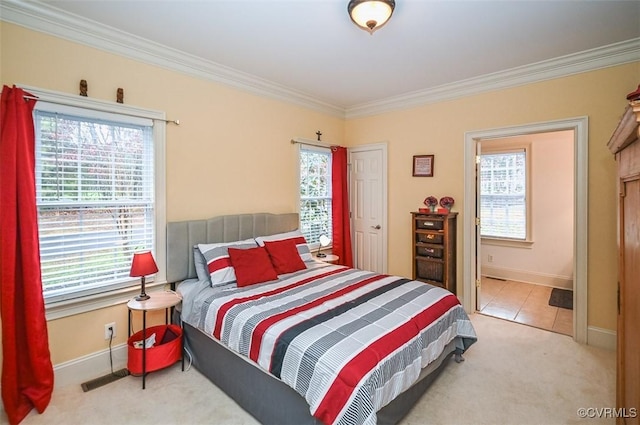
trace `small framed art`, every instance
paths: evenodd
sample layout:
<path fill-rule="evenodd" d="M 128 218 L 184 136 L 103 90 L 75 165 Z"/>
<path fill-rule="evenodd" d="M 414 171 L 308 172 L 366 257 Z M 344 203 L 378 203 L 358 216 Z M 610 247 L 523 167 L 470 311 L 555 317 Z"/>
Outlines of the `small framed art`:
<path fill-rule="evenodd" d="M 413 176 L 418 177 L 433 177 L 434 173 L 434 155 L 413 155 Z"/>

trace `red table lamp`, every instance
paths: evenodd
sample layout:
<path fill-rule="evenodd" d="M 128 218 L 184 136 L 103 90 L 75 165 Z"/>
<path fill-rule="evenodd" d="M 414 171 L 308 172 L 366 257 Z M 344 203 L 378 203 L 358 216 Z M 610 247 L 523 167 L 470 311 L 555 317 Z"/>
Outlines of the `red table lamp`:
<path fill-rule="evenodd" d="M 145 276 L 151 274 L 158 272 L 158 268 L 150 251 L 146 251 L 144 252 L 134 253 L 130 273 L 130 277 L 141 277 L 141 294 L 135 298 L 138 301 L 143 301 L 148 299 L 151 297 L 145 293 Z"/>

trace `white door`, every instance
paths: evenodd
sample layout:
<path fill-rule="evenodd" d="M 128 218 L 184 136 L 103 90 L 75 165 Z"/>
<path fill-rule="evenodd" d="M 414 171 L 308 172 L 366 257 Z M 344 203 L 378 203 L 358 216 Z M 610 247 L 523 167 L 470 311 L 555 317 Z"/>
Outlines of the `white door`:
<path fill-rule="evenodd" d="M 352 243 L 354 254 L 354 267 L 359 269 L 372 271 L 386 274 L 387 265 L 387 144 L 376 144 L 350 148 L 350 194 L 352 225 Z"/>
<path fill-rule="evenodd" d="M 480 209 L 481 207 L 481 176 L 480 169 L 481 147 L 481 142 L 479 139 L 476 144 L 476 158 L 475 162 L 476 186 L 476 199 L 475 203 L 476 207 L 475 212 L 476 252 L 475 262 L 476 260 L 475 276 L 476 304 L 476 310 L 478 311 L 482 310 L 481 299 L 481 278 L 482 274 L 481 269 L 482 260 L 481 247 Z"/>

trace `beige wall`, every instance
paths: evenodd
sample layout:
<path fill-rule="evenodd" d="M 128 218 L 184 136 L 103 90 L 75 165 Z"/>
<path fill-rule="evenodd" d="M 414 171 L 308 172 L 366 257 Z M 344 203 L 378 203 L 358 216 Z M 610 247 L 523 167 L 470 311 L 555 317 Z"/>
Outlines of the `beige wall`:
<path fill-rule="evenodd" d="M 324 139 L 336 143 L 343 143 L 344 120 L 289 104 L 249 94 L 222 85 L 172 72 L 2 22 L 0 33 L 1 83 L 9 85 L 20 84 L 69 93 L 77 93 L 80 79 L 87 79 L 90 97 L 114 101 L 117 87 L 124 87 L 125 103 L 137 106 L 166 112 L 168 119 L 180 119 L 180 126 L 167 125 L 167 220 L 178 220 L 208 217 L 221 214 L 244 212 L 289 212 L 297 210 L 296 180 L 297 172 L 297 148 L 289 142 L 294 136 L 315 139 L 315 131 L 322 130 Z M 108 343 L 103 338 L 104 323 L 116 321 L 118 335 L 114 345 L 126 342 L 127 308 L 120 306 L 51 321 L 48 326 L 52 361 L 56 364 L 108 348 Z"/>
<path fill-rule="evenodd" d="M 636 87 L 640 78 L 640 62 L 538 83 L 400 111 L 347 121 L 345 139 L 351 146 L 381 141 L 389 141 L 389 273 L 407 275 L 411 274 L 411 261 L 409 212 L 418 208 L 426 195 L 432 194 L 436 196 L 450 195 L 457 201 L 453 210 L 461 212 L 460 220 L 464 220 L 464 177 L 463 160 L 465 132 L 504 127 L 584 116 L 589 116 L 589 174 L 588 203 L 589 207 L 588 302 L 588 325 L 611 330 L 616 329 L 616 286 L 617 278 L 615 161 L 605 146 L 626 106 L 625 96 Z M 431 178 L 415 178 L 411 176 L 411 161 L 414 154 L 435 154 L 435 176 Z M 458 275 L 462 276 L 463 253 L 462 249 L 463 235 L 458 236 Z"/>
<path fill-rule="evenodd" d="M 325 140 L 352 145 L 389 141 L 389 270 L 392 274 L 411 274 L 409 212 L 418 208 L 425 195 L 451 195 L 457 200 L 454 210 L 463 211 L 463 139 L 465 131 L 491 128 L 585 115 L 590 116 L 589 177 L 590 240 L 589 269 L 589 325 L 615 330 L 615 285 L 616 279 L 614 162 L 605 145 L 625 105 L 624 95 L 637 86 L 640 67 L 637 63 L 497 92 L 360 119 L 344 120 L 285 103 L 263 98 L 207 81 L 186 76 L 25 29 L 11 24 L 0 23 L 0 77 L 2 84 L 21 84 L 76 94 L 80 78 L 88 80 L 90 97 L 109 100 L 115 98 L 116 87 L 124 87 L 126 104 L 164 111 L 169 119 L 180 119 L 181 126 L 167 126 L 167 220 L 178 220 L 241 212 L 287 212 L 296 210 L 296 153 L 289 141 L 294 136 L 314 138 L 315 131 L 322 130 Z M 119 306 L 48 322 L 52 363 L 57 364 L 107 348 L 103 335 L 103 324 L 116 320 L 118 332 L 117 344 L 125 342 L 127 309 Z M 415 154 L 435 154 L 435 178 L 411 178 L 411 157 Z M 459 275 L 462 276 L 462 234 L 459 238 Z"/>

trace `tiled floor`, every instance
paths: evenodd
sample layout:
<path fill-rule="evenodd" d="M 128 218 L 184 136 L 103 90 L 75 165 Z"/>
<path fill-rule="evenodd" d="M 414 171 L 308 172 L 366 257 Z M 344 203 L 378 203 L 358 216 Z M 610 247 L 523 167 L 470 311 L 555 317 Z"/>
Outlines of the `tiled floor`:
<path fill-rule="evenodd" d="M 480 313 L 509 320 L 567 335 L 572 336 L 573 332 L 573 311 L 548 305 L 548 302 L 552 288 L 544 286 L 513 281 L 505 281 L 483 277 L 481 283 L 481 305 Z"/>

